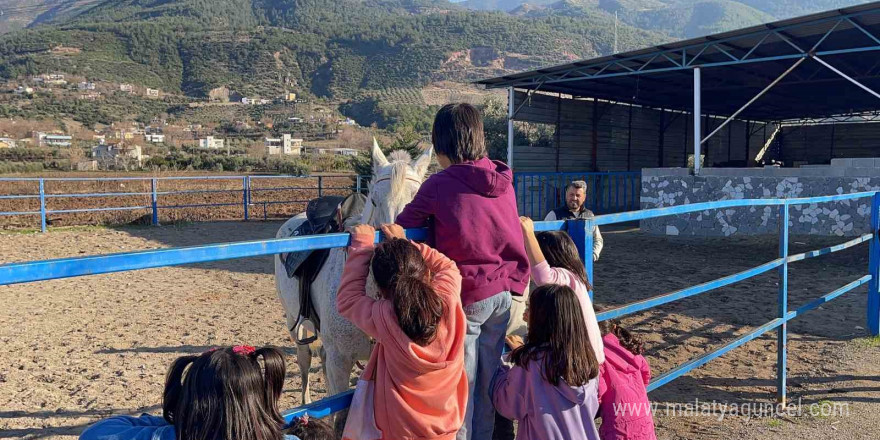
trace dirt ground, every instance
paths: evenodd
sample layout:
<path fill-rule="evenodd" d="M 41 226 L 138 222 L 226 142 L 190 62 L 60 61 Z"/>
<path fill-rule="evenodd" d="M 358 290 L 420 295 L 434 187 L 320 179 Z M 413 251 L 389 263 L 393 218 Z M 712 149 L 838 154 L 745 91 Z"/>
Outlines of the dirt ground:
<path fill-rule="evenodd" d="M 289 374 L 282 405 L 286 409 L 298 405 L 300 383 L 281 308 L 275 293 L 270 256 L 192 266 L 156 269 L 0 287 L 0 432 L 0 438 L 73 439 L 89 424 L 109 414 L 159 412 L 165 370 L 175 357 L 233 343 L 287 346 Z M 865 287 L 861 287 L 789 325 L 789 401 L 800 406 L 781 416 L 769 415 L 757 406 L 775 403 L 775 333 L 766 335 L 651 393 L 659 439 L 739 438 L 744 439 L 821 438 L 880 439 L 880 341 L 865 339 Z M 605 250 L 595 269 L 597 305 L 624 304 L 714 279 L 776 258 L 776 237 L 713 239 L 651 237 L 628 227 L 605 231 Z M 775 272 L 627 318 L 623 323 L 647 340 L 649 361 L 656 376 L 698 356 L 775 317 L 778 278 Z M 140 227 L 52 229 L 48 234 L 0 232 L 0 263 L 273 237 L 280 222 L 215 222 L 156 227 Z M 790 304 L 795 307 L 860 277 L 867 272 L 867 246 L 794 264 L 790 267 Z M 792 252 L 826 246 L 839 240 L 814 237 L 793 237 Z M 313 398 L 319 398 L 326 390 L 316 357 L 313 364 Z M 726 410 L 702 406 L 714 402 L 728 405 Z"/>

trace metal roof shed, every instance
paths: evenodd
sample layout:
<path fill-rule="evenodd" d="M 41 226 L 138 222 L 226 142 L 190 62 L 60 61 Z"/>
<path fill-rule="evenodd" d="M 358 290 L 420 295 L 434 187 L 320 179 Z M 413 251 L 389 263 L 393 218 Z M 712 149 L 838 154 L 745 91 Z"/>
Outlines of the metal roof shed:
<path fill-rule="evenodd" d="M 652 108 L 692 113 L 693 119 L 694 156 L 700 158 L 700 147 L 733 120 L 773 122 L 838 120 L 842 117 L 860 118 L 862 114 L 880 109 L 880 55 L 880 1 L 781 21 L 709 36 L 666 44 L 644 49 L 478 81 L 489 88 L 508 88 L 510 92 L 509 135 L 513 133 L 513 120 L 527 102 L 514 103 L 514 90 L 524 90 L 530 98 L 536 90 Z M 700 118 L 704 115 L 722 116 L 726 119 L 705 136 Z M 510 135 L 508 161 L 513 159 L 513 139 Z M 699 173 L 700 164 L 697 160 L 695 173 Z"/>

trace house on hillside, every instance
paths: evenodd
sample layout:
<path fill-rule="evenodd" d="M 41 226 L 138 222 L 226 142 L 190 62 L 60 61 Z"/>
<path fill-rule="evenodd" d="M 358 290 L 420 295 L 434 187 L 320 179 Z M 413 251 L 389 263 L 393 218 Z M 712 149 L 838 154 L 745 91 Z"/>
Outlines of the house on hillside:
<path fill-rule="evenodd" d="M 78 84 L 78 89 L 84 91 L 91 90 L 95 90 L 97 85 L 93 82 L 91 82 L 83 81 Z"/>
<path fill-rule="evenodd" d="M 145 96 L 148 97 L 156 97 L 156 98 L 160 97 L 160 90 L 157 89 L 147 88 L 145 90 Z"/>
<path fill-rule="evenodd" d="M 224 148 L 224 139 L 218 138 L 213 137 L 215 136 L 208 136 L 205 138 L 199 139 L 199 148 L 204 149 L 220 149 Z"/>
<path fill-rule="evenodd" d="M 43 132 L 35 132 L 33 137 L 37 142 L 38 146 L 43 147 L 70 147 L 72 144 L 72 136 L 57 134 L 51 134 Z"/>
<path fill-rule="evenodd" d="M 145 134 L 144 137 L 146 141 L 146 142 L 153 143 L 164 143 L 165 141 L 165 135 L 160 133 L 155 133 L 157 134 Z"/>
<path fill-rule="evenodd" d="M 30 87 L 22 86 L 18 86 L 13 92 L 17 95 L 31 95 L 34 93 L 34 89 Z"/>
<path fill-rule="evenodd" d="M 349 148 L 315 148 L 313 153 L 320 155 L 330 155 L 353 156 L 357 156 L 360 152 L 360 150 Z"/>
<path fill-rule="evenodd" d="M 16 148 L 17 144 L 15 140 L 7 137 L 0 137 L 0 149 Z"/>
<path fill-rule="evenodd" d="M 121 143 L 100 144 L 92 148 L 92 156 L 102 167 L 109 168 L 117 168 L 122 167 L 127 168 L 134 165 L 141 167 L 144 161 L 150 157 L 142 154 L 141 147 L 136 145 L 129 146 Z"/>
<path fill-rule="evenodd" d="M 301 155 L 303 139 L 295 139 L 289 134 L 283 134 L 281 138 L 265 138 L 265 144 L 267 155 Z"/>
<path fill-rule="evenodd" d="M 134 89 L 133 85 L 129 84 L 120 84 L 119 87 L 120 91 L 128 93 L 133 93 Z"/>
<path fill-rule="evenodd" d="M 36 77 L 31 78 L 32 81 L 37 84 L 58 85 L 66 85 L 67 83 L 63 74 L 43 74 Z"/>
<path fill-rule="evenodd" d="M 103 95 L 102 94 L 98 92 L 91 91 L 89 92 L 78 95 L 78 99 L 85 100 L 93 101 L 101 99 L 103 99 Z"/>

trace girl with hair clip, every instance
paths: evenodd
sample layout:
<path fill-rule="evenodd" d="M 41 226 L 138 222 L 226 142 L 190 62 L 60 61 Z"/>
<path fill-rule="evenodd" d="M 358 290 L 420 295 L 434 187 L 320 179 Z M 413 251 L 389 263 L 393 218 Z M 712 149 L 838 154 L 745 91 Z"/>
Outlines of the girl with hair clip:
<path fill-rule="evenodd" d="M 599 392 L 600 409 L 599 414 L 603 419 L 599 430 L 602 440 L 656 440 L 656 436 L 650 404 L 647 394 L 646 386 L 650 383 L 651 371 L 647 361 L 642 355 L 644 348 L 642 340 L 622 327 L 618 320 L 607 320 L 599 324 L 603 337 L 606 361 L 600 369 Z"/>
<path fill-rule="evenodd" d="M 302 440 L 336 440 L 336 435 L 332 428 L 326 423 L 321 420 L 307 416 L 295 418 L 290 425 L 285 431 L 286 434 L 292 435 Z"/>
<path fill-rule="evenodd" d="M 528 324 L 527 342 L 523 345 L 516 344 L 509 356 L 509 362 L 498 368 L 490 387 L 490 393 L 497 412 L 508 419 L 519 421 L 516 440 L 598 440 L 599 436 L 594 420 L 598 407 L 598 363 L 589 342 L 589 331 L 583 321 L 580 303 L 574 291 L 569 286 L 549 284 L 537 288 L 531 292 L 525 318 Z"/>
<path fill-rule="evenodd" d="M 178 358 L 169 368 L 163 395 L 163 417 L 158 417 L 145 414 L 139 417 L 115 416 L 92 425 L 81 434 L 80 440 L 295 440 L 297 437 L 283 435 L 284 421 L 278 410 L 277 404 L 281 394 L 286 371 L 284 356 L 279 349 L 268 347 L 261 348 L 240 345 L 231 347 L 213 349 L 205 353 Z"/>
<path fill-rule="evenodd" d="M 403 439 L 452 440 L 462 425 L 467 405 L 468 382 L 464 367 L 464 347 L 466 335 L 466 319 L 460 300 L 461 276 L 454 262 L 429 246 L 408 241 L 401 227 L 393 224 L 381 226 L 387 240 L 374 247 L 375 230 L 369 225 L 357 225 L 352 231 L 351 245 L 337 297 L 337 306 L 340 314 L 377 341 L 355 393 L 343 437 L 354 440 L 373 439 L 399 440 Z M 366 285 L 371 270 L 379 291 L 378 299 L 367 296 Z"/>

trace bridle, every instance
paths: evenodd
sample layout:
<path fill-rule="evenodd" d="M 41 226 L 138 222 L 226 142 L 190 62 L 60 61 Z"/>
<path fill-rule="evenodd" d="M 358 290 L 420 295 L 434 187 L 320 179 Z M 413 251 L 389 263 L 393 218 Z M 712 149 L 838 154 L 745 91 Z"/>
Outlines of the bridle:
<path fill-rule="evenodd" d="M 406 177 L 405 179 L 413 183 L 415 183 L 421 185 L 422 181 L 410 177 Z M 376 184 L 386 181 L 390 181 L 392 177 L 384 177 L 373 183 Z"/>
<path fill-rule="evenodd" d="M 376 208 L 378 207 L 375 200 L 370 196 L 369 199 L 373 209 L 370 210 L 370 217 L 363 223 L 368 224 L 372 224 L 373 216 Z M 405 177 L 406 180 L 412 183 L 415 183 L 420 186 L 423 182 L 420 180 L 415 179 L 411 177 Z M 388 176 L 389 177 L 384 177 L 373 182 L 373 185 L 386 181 L 390 181 L 392 177 Z"/>

